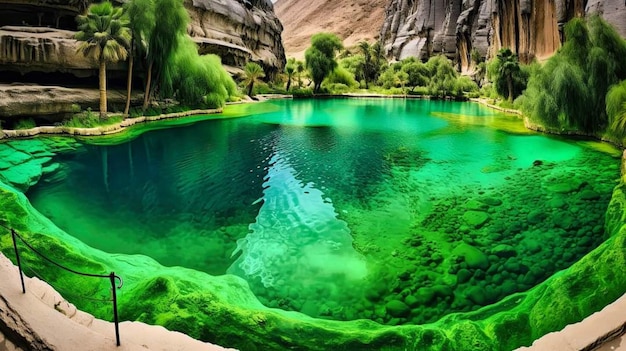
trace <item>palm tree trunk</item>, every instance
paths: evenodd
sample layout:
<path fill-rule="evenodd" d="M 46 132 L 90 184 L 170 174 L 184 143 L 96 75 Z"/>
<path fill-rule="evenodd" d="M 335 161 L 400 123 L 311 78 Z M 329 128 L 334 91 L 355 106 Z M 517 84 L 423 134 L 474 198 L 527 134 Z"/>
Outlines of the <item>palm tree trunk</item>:
<path fill-rule="evenodd" d="M 512 102 L 513 100 L 513 81 L 511 75 L 508 75 L 507 78 L 508 94 L 508 98 L 509 102 Z"/>
<path fill-rule="evenodd" d="M 127 79 L 127 94 L 126 103 L 124 111 L 124 115 L 125 119 L 128 116 L 129 112 L 132 90 L 132 82 L 133 66 L 134 62 L 132 46 L 133 48 L 133 46 L 131 43 L 131 48 L 129 58 L 128 74 Z"/>
<path fill-rule="evenodd" d="M 254 82 L 251 82 L 248 87 L 248 96 L 251 97 L 252 97 L 253 88 L 254 84 Z"/>
<path fill-rule="evenodd" d="M 99 84 L 100 106 L 100 118 L 107 118 L 107 105 L 106 82 L 106 64 L 105 60 L 101 58 L 99 65 Z"/>
<path fill-rule="evenodd" d="M 153 62 L 154 61 L 151 61 L 148 68 L 147 79 L 146 86 L 144 94 L 143 110 L 147 110 L 150 95 L 151 85 L 153 63 Z"/>
<path fill-rule="evenodd" d="M 291 78 L 289 78 L 287 83 L 286 90 L 288 92 L 290 88 L 291 84 Z"/>

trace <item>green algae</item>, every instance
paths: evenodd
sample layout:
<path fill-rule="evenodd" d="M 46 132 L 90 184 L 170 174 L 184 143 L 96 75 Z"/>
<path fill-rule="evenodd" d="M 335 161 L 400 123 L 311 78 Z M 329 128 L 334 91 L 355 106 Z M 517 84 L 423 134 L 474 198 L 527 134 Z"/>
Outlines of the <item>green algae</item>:
<path fill-rule="evenodd" d="M 626 229 L 624 229 L 625 207 L 624 184 L 615 189 L 607 215 L 606 227 L 610 238 L 575 264 L 527 292 L 515 294 L 497 303 L 472 312 L 451 314 L 433 323 L 423 325 L 390 327 L 367 321 L 338 322 L 318 320 L 297 313 L 265 308 L 250 291 L 247 282 L 231 275 L 216 277 L 183 268 L 164 268 L 151 259 L 140 256 L 111 255 L 89 248 L 61 231 L 34 210 L 23 195 L 3 186 L 0 192 L 0 223 L 15 227 L 25 236 L 57 257 L 66 257 L 70 265 L 94 272 L 106 272 L 113 270 L 124 277 L 126 284 L 120 295 L 120 310 L 124 319 L 137 320 L 163 325 L 170 329 L 182 331 L 201 339 L 247 350 L 279 350 L 287 348 L 304 350 L 355 349 L 486 350 L 509 350 L 522 345 L 527 345 L 537 337 L 581 319 L 614 300 L 626 290 L 626 282 L 619 267 L 624 267 Z M 50 278 L 53 286 L 92 294 L 99 287 L 61 275 L 58 279 Z M 106 308 L 85 302 L 76 304 L 103 318 L 110 319 L 110 311 Z M 2 251 L 12 258 L 10 239 L 5 233 L 1 238 Z M 444 286 L 431 288 L 431 294 L 447 294 Z M 496 206 L 491 197 L 479 199 Z M 393 157 L 394 162 L 402 164 L 403 157 Z M 49 268 L 35 263 L 36 270 L 43 270 Z M 507 257 L 507 250 L 493 251 Z M 30 262 L 35 257 L 26 257 Z"/>

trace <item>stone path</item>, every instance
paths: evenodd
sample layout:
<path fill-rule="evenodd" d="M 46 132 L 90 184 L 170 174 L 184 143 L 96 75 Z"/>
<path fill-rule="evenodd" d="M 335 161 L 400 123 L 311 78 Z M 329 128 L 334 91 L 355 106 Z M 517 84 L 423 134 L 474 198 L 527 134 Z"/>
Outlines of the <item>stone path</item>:
<path fill-rule="evenodd" d="M 135 350 L 222 351 L 227 349 L 210 344 L 201 342 L 181 333 L 169 331 L 162 327 L 135 322 L 124 322 L 120 324 L 121 346 L 116 348 L 113 323 L 97 319 L 90 315 L 77 309 L 46 283 L 36 278 L 26 278 L 26 295 L 21 290 L 18 269 L 0 252 L 0 315 L 0 329 L 5 334 L 0 336 L 0 351 L 9 351 L 25 349 L 30 350 L 68 350 L 101 351 L 107 350 L 124 351 Z"/>

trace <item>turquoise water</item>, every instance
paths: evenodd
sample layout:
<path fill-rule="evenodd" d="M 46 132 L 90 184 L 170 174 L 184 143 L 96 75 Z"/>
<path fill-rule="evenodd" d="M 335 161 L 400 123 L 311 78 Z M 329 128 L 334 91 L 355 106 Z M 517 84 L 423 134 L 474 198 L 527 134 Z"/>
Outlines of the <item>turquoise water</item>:
<path fill-rule="evenodd" d="M 619 173 L 617 160 L 584 144 L 528 133 L 517 118 L 501 115 L 475 104 L 437 101 L 342 99 L 281 101 L 265 103 L 257 110 L 265 112 L 238 119 L 205 121 L 190 126 L 149 132 L 128 143 L 112 146 L 83 145 L 78 151 L 56 157 L 62 169 L 41 181 L 27 193 L 34 206 L 63 229 L 92 246 L 112 253 L 145 254 L 168 266 L 178 265 L 218 275 L 229 273 L 246 279 L 259 299 L 268 306 L 300 311 L 315 317 L 345 320 L 365 318 L 388 324 L 431 322 L 450 312 L 472 310 L 527 289 L 579 259 L 602 241 L 604 212 Z"/>

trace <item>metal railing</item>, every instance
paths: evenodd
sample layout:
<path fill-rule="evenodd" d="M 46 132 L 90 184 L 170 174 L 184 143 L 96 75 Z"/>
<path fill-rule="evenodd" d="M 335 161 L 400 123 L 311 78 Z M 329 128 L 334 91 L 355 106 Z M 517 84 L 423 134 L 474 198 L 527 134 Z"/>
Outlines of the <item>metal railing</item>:
<path fill-rule="evenodd" d="M 22 293 L 26 293 L 21 259 L 18 247 L 18 240 L 22 242 L 24 245 L 38 256 L 50 263 L 64 270 L 77 275 L 88 277 L 108 279 L 110 283 L 112 295 L 111 299 L 113 306 L 113 313 L 115 329 L 116 345 L 120 347 L 119 321 L 117 305 L 117 294 L 116 289 L 121 289 L 123 285 L 123 280 L 113 272 L 107 275 L 99 274 L 95 274 L 80 272 L 62 265 L 49 258 L 31 245 L 13 229 L 0 225 L 2 227 L 10 231 L 12 238 L 16 260 L 19 269 Z M 116 280 L 119 281 L 119 285 L 116 285 Z"/>

